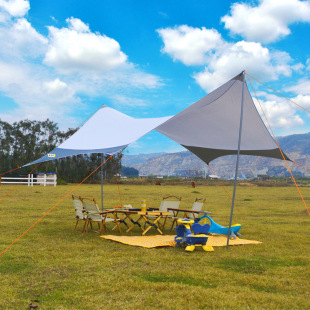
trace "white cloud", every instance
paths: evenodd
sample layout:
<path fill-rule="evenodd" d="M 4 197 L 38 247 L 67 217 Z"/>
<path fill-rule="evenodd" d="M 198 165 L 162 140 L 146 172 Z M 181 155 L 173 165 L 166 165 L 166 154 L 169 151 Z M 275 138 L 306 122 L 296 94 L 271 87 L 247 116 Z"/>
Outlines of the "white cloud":
<path fill-rule="evenodd" d="M 214 54 L 210 59 L 207 66 L 203 72 L 196 73 L 194 77 L 197 82 L 204 90 L 209 91 L 214 89 L 242 71 L 244 69 L 257 78 L 265 81 L 276 80 L 281 75 L 289 76 L 291 73 L 291 69 L 289 65 L 291 59 L 287 53 L 281 52 L 275 52 L 271 53 L 267 48 L 263 47 L 260 43 L 240 41 L 234 44 L 227 44 L 225 49 L 216 50 Z"/>
<path fill-rule="evenodd" d="M 162 52 L 170 55 L 174 60 L 178 60 L 182 62 L 186 65 L 205 65 L 204 70 L 193 75 L 197 83 L 205 90 L 209 92 L 239 73 L 244 70 L 263 81 L 269 81 L 276 80 L 281 76 L 290 76 L 293 70 L 295 71 L 302 70 L 302 64 L 293 64 L 293 61 L 288 53 L 275 50 L 271 51 L 260 43 L 243 41 L 232 43 L 225 41 L 217 31 L 213 29 L 196 28 L 184 25 L 173 28 L 159 29 L 158 32 L 163 40 L 164 44 Z"/>
<path fill-rule="evenodd" d="M 114 69 L 126 64 L 127 56 L 122 52 L 121 52 L 119 43 L 113 39 L 106 36 L 90 32 L 89 27 L 80 20 L 73 18 L 67 19 L 69 27 L 60 29 L 53 27 L 48 27 L 50 40 L 47 52 L 45 56 L 44 63 L 54 68 L 59 72 L 66 74 L 74 74 L 78 72 L 90 71 L 97 72 L 103 72 Z"/>
<path fill-rule="evenodd" d="M 163 41 L 165 45 L 162 49 L 162 52 L 170 55 L 174 60 L 178 60 L 182 62 L 187 65 L 199 65 L 204 64 L 207 60 L 209 55 L 213 50 L 218 48 L 224 44 L 220 34 L 216 30 L 212 29 L 201 28 L 196 28 L 190 27 L 186 25 L 182 25 L 174 28 L 169 28 L 161 29 L 157 30 Z"/>
<path fill-rule="evenodd" d="M 296 112 L 296 107 L 291 102 L 283 100 L 275 96 L 271 95 L 270 98 L 275 98 L 278 100 L 267 100 L 265 101 L 260 99 L 259 101 L 269 122 L 272 129 L 292 129 L 292 128 L 304 125 L 304 122 L 300 116 Z M 268 127 L 265 118 L 259 105 L 256 98 L 253 98 L 256 106 L 261 116 L 267 127 Z"/>
<path fill-rule="evenodd" d="M 21 17 L 27 14 L 27 13 L 30 8 L 30 6 L 29 1 L 25 0 L 0 0 L 0 8 L 8 13 L 13 17 Z"/>
<path fill-rule="evenodd" d="M 10 20 L 10 17 L 8 13 L 0 9 L 0 24 L 3 23 L 8 22 L 6 21 Z"/>
<path fill-rule="evenodd" d="M 286 91 L 292 92 L 296 94 L 306 95 L 310 95 L 310 80 L 302 80 L 298 82 L 299 83 L 295 85 L 287 88 Z"/>
<path fill-rule="evenodd" d="M 3 89 L 7 90 L 9 89 L 11 85 L 18 84 L 22 82 L 26 75 L 24 71 L 20 66 L 16 65 L 10 65 L 5 62 L 0 61 L 0 84 L 2 91 Z"/>
<path fill-rule="evenodd" d="M 294 23 L 301 22 L 310 22 L 310 1 L 288 0 L 260 0 L 258 6 L 253 6 L 243 3 L 236 3 L 232 5 L 230 15 L 224 16 L 221 20 L 225 23 L 225 28 L 230 30 L 231 33 L 240 35 L 248 40 L 257 41 L 264 43 L 268 43 L 273 42 L 282 37 L 289 35 L 291 32 L 288 26 Z"/>
<path fill-rule="evenodd" d="M 45 53 L 47 47 L 48 41 L 45 37 L 38 33 L 25 18 L 20 18 L 15 21 L 8 26 L 4 27 L 0 27 L 0 50 L 2 55 L 5 55 L 12 59 L 13 57 L 24 58 L 28 56 L 35 57 Z"/>
<path fill-rule="evenodd" d="M 91 98 L 97 97 L 110 98 L 116 104 L 122 104 L 126 97 L 128 102 L 132 105 L 143 105 L 142 101 L 131 99 L 134 89 L 141 91 L 158 87 L 161 83 L 158 77 L 141 71 L 138 67 L 127 61 L 127 57 L 121 50 L 119 43 L 113 39 L 97 33 L 90 32 L 89 26 L 78 19 L 72 18 L 68 19 L 68 28 L 57 29 L 51 26 L 49 37 L 42 36 L 25 18 L 7 18 L 4 24 L 0 24 L 0 94 L 12 99 L 13 105 L 5 107 L 5 113 L 0 113 L 0 118 L 6 121 L 18 121 L 25 118 L 42 120 L 49 118 L 60 124 L 63 128 L 74 127 L 78 120 L 72 117 L 76 111 L 84 111 L 88 109 L 87 104 L 81 100 L 80 96 Z M 121 88 L 123 97 L 116 101 L 114 96 Z M 46 63 L 42 62 L 45 56 Z"/>
<path fill-rule="evenodd" d="M 113 101 L 117 104 L 115 105 L 120 105 L 128 107 L 142 107 L 147 106 L 147 105 L 146 101 L 142 99 L 125 96 L 117 94 L 112 97 Z"/>
<path fill-rule="evenodd" d="M 110 98 L 115 105 L 124 105 L 125 101 L 128 106 L 144 106 L 149 102 L 139 99 L 134 99 L 131 93 L 132 89 L 158 87 L 158 80 L 154 76 L 142 73 L 133 68 L 126 73 L 112 72 L 110 74 L 93 77 L 84 76 L 68 77 L 64 76 L 65 80 L 56 77 L 52 78 L 52 74 L 38 63 L 37 67 L 33 64 L 10 64 L 0 61 L 0 92 L 13 100 L 17 104 L 6 108 L 10 112 L 0 114 L 1 119 L 7 121 L 18 121 L 25 118 L 39 120 L 43 120 L 49 118 L 57 122 L 62 128 L 75 127 L 78 121 L 72 115 L 78 110 L 82 111 L 87 109 L 87 105 L 80 99 L 79 95 L 94 97 L 101 97 Z M 114 97 L 120 87 L 122 90 L 122 95 Z"/>
<path fill-rule="evenodd" d="M 299 107 L 292 102 L 294 102 L 306 108 L 310 107 L 310 96 L 305 96 L 299 95 L 294 98 L 289 98 L 290 100 L 280 97 L 275 94 L 262 91 L 259 91 L 255 93 L 259 99 L 259 103 L 256 97 L 253 97 L 253 99 L 257 109 L 266 125 L 269 128 L 264 115 L 261 108 L 259 104 L 261 104 L 265 114 L 271 126 L 272 130 L 280 131 L 283 134 L 292 134 L 292 130 L 295 132 L 305 124 L 305 122 L 298 113 L 302 110 Z"/>
<path fill-rule="evenodd" d="M 89 33 L 90 31 L 90 29 L 88 25 L 84 23 L 79 19 L 78 18 L 70 17 L 72 18 L 67 18 L 66 21 L 70 29 L 77 32 L 83 33 Z"/>
<path fill-rule="evenodd" d="M 39 34 L 25 18 L 20 18 L 22 19 L 18 19 L 11 29 L 13 29 L 11 33 L 15 41 L 20 45 L 21 45 L 25 42 L 31 42 L 32 44 L 37 41 L 42 44 L 45 45 L 49 42 L 48 41 L 43 35 Z"/>
<path fill-rule="evenodd" d="M 49 118 L 65 124 L 70 119 L 70 111 L 72 107 L 79 103 L 79 99 L 71 88 L 63 82 L 58 79 L 51 81 L 46 80 L 47 73 L 38 66 L 37 67 L 19 64 L 17 65 L 10 64 L 0 61 L 0 91 L 10 98 L 12 98 L 17 105 L 13 110 L 6 114 L 2 114 L 2 120 L 11 119 L 18 120 L 27 118 L 43 120 Z"/>
<path fill-rule="evenodd" d="M 48 95 L 53 97 L 54 99 L 52 100 L 55 100 L 59 102 L 64 102 L 72 99 L 74 95 L 74 92 L 72 88 L 68 86 L 65 82 L 61 81 L 58 77 L 55 80 L 49 81 L 43 83 L 43 89 L 46 90 L 46 91 Z"/>
<path fill-rule="evenodd" d="M 302 72 L 305 68 L 305 67 L 302 63 L 298 63 L 296 64 L 291 66 L 292 70 L 298 73 L 302 73 Z"/>
<path fill-rule="evenodd" d="M 291 99 L 294 102 L 301 106 L 301 107 L 309 109 L 310 105 L 310 95 L 302 95 L 300 94 L 295 97 Z M 310 93 L 310 91 L 307 92 Z"/>
<path fill-rule="evenodd" d="M 140 94 L 145 89 L 152 89 L 162 86 L 161 82 L 157 76 L 140 71 L 133 66 L 129 66 L 123 70 L 115 70 L 104 73 L 85 73 L 82 75 L 70 76 L 66 76 L 66 80 L 70 80 L 70 84 L 74 90 L 75 89 L 78 94 L 95 97 L 102 96 L 114 99 L 115 93 L 118 93 L 121 89 L 121 93 L 131 97 L 133 90 L 139 90 Z"/>
<path fill-rule="evenodd" d="M 44 120 L 49 117 L 55 120 L 67 121 L 62 117 L 73 105 L 78 103 L 79 99 L 73 90 L 67 87 L 66 92 L 60 93 L 55 84 L 53 93 L 51 81 L 56 78 L 41 63 L 42 57 L 45 53 L 48 45 L 48 39 L 37 32 L 25 18 L 15 18 L 6 21 L 6 23 L 0 26 L 0 93 L 12 99 L 15 103 L 11 108 L 6 106 L 7 114 L 1 114 L 2 119 L 7 120 L 18 120 L 27 118 Z M 16 16 L 22 14 L 22 10 L 18 11 L 16 6 L 14 10 L 9 11 Z M 17 1 L 15 4 L 22 3 Z"/>

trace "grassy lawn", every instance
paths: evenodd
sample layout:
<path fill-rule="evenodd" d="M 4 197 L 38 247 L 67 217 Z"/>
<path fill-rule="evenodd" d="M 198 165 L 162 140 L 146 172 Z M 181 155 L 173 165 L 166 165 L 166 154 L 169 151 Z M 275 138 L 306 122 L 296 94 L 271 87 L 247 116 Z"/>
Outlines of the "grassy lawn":
<path fill-rule="evenodd" d="M 52 212 L 0 257 L 1 292 L 0 309 L 27 309 L 32 301 L 42 309 L 204 309 L 310 309 L 310 237 L 310 220 L 295 187 L 252 187 L 238 186 L 236 204 L 243 216 L 235 209 L 233 222 L 242 224 L 241 233 L 244 238 L 262 241 L 260 245 L 233 246 L 228 249 L 216 247 L 214 252 L 203 252 L 201 248 L 187 254 L 184 249 L 171 247 L 150 249 L 129 246 L 99 238 L 95 232 L 84 234 L 74 230 L 74 213 L 72 201 L 70 196 L 58 205 Z M 0 253 L 76 185 L 57 186 L 57 188 L 20 186 L 0 203 L 1 219 Z M 204 209 L 212 212 L 213 219 L 224 226 L 229 223 L 230 201 L 221 187 L 200 185 L 194 189 L 188 186 L 120 185 L 123 203 L 139 207 L 142 199 L 146 199 L 149 206 L 158 207 L 162 197 L 168 195 L 182 196 L 181 208 L 189 208 L 196 197 L 207 197 Z M 104 185 L 104 206 L 108 208 L 120 204 L 117 185 Z M 100 185 L 83 185 L 75 191 L 76 195 L 95 197 L 100 204 Z M 302 192 L 306 201 L 310 204 L 310 188 L 302 187 Z M 10 190 L 10 186 L 0 185 L 0 199 Z M 139 234 L 139 230 L 132 230 L 132 235 Z M 232 193 L 232 185 L 227 190 Z"/>

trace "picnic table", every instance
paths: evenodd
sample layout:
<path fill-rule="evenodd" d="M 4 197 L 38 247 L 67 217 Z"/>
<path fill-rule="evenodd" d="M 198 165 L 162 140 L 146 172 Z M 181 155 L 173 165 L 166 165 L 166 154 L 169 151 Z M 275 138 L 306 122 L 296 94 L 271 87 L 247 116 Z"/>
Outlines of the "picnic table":
<path fill-rule="evenodd" d="M 153 226 L 161 234 L 163 234 L 159 227 L 158 222 L 161 218 L 171 215 L 169 211 L 161 211 L 150 208 L 145 211 L 141 211 L 141 209 L 118 209 L 107 209 L 107 211 L 114 212 L 118 220 L 118 222 L 124 224 L 127 228 L 126 232 L 131 231 L 137 225 L 142 231 L 142 235 L 145 235 Z M 132 225 L 130 227 L 127 223 L 126 220 L 130 221 Z M 120 217 L 119 214 L 123 214 L 123 217 Z M 137 215 L 138 219 L 133 218 Z"/>

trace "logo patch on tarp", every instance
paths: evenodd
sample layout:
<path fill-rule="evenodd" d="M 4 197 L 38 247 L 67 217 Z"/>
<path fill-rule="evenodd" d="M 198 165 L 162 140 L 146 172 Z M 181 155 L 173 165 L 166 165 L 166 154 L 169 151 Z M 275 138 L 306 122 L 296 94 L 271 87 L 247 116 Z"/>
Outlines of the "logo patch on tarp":
<path fill-rule="evenodd" d="M 48 157 L 56 157 L 56 154 L 48 154 Z"/>

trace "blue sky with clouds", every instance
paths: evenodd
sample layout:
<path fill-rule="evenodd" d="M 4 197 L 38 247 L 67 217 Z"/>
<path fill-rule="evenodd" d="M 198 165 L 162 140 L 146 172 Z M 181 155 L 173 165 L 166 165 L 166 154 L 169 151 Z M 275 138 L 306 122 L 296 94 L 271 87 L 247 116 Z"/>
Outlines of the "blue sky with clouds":
<path fill-rule="evenodd" d="M 12 122 L 23 119 L 42 120 L 49 118 L 57 122 L 62 129 L 72 128 L 78 125 L 103 103 L 133 117 L 158 117 L 176 114 L 245 69 L 250 74 L 310 110 L 310 52 L 309 45 L 310 23 L 310 2 L 294 0 L 231 1 L 181 0 L 162 1 L 158 0 L 115 1 L 37 0 L 33 1 L 19 0 L 0 0 L 0 117 L 3 121 Z M 310 132 L 309 114 L 254 82 L 253 84 L 274 131 L 277 135 Z M 130 154 L 182 150 L 177 144 L 157 133 L 151 133 L 128 148 Z"/>

